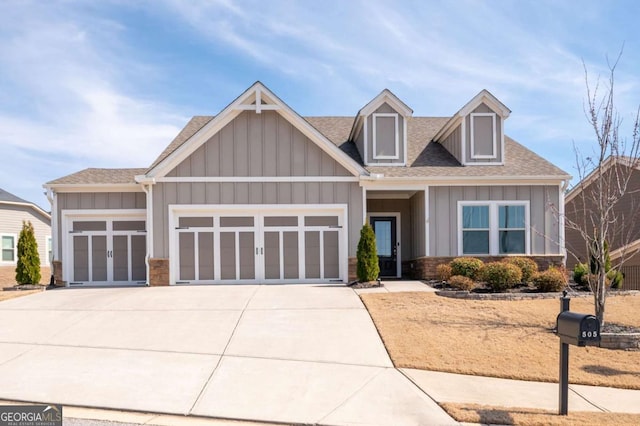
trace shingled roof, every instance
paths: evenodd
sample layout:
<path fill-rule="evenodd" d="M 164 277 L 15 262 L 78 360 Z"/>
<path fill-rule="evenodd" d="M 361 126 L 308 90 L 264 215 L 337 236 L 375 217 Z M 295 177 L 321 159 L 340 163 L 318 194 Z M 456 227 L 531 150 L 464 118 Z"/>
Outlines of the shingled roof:
<path fill-rule="evenodd" d="M 568 178 L 568 174 L 562 170 L 509 137 L 505 135 L 505 164 L 501 166 L 463 166 L 440 144 L 433 141 L 434 136 L 449 121 L 450 117 L 408 117 L 407 122 L 408 159 L 407 166 L 392 167 L 364 166 L 371 173 L 381 173 L 386 177 L 405 178 L 455 177 L 459 176 L 480 177 L 539 177 L 543 176 Z M 212 120 L 215 116 L 194 116 L 174 139 L 156 159 L 149 168 L 121 169 L 105 169 L 91 168 L 48 182 L 53 185 L 68 184 L 124 184 L 135 183 L 134 176 L 144 174 L 159 164 Z M 304 119 L 334 144 L 359 164 L 365 166 L 354 142 L 348 140 L 355 117 L 335 116 L 326 117 L 304 117 Z"/>
<path fill-rule="evenodd" d="M 0 188 L 0 202 L 18 203 L 27 204 L 32 204 L 32 203 L 19 197 L 18 197 L 11 193 Z"/>
<path fill-rule="evenodd" d="M 134 176 L 145 174 L 146 168 L 120 168 L 116 169 L 108 168 L 88 168 L 83 170 L 54 180 L 47 183 L 47 185 L 65 185 L 88 184 L 136 184 Z"/>

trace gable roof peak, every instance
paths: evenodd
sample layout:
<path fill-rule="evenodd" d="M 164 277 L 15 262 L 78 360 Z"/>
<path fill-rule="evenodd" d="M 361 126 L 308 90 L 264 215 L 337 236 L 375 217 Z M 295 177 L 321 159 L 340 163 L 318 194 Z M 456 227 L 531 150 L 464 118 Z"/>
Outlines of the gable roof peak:
<path fill-rule="evenodd" d="M 479 105 L 482 103 L 486 103 L 493 109 L 497 110 L 502 117 L 504 119 L 508 118 L 511 112 L 511 110 L 489 91 L 487 89 L 483 89 L 468 102 L 455 114 L 461 117 L 467 115 L 475 109 Z"/>
<path fill-rule="evenodd" d="M 375 97 L 362 108 L 358 111 L 357 116 L 365 116 L 370 114 L 381 105 L 386 102 L 390 104 L 393 108 L 406 117 L 413 115 L 413 110 L 392 92 L 387 88 L 385 88 Z"/>

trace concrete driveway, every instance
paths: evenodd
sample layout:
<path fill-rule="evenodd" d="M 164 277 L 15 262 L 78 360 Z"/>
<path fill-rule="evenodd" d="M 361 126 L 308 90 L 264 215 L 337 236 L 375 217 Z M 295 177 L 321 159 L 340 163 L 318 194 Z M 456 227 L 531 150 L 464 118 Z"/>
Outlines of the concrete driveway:
<path fill-rule="evenodd" d="M 355 293 L 347 287 L 302 285 L 274 286 L 237 285 L 151 288 L 61 289 L 0 303 L 0 399 L 29 401 L 166 413 L 277 422 L 334 425 L 357 424 L 421 425 L 456 424 L 434 402 L 393 367 L 368 313 Z"/>

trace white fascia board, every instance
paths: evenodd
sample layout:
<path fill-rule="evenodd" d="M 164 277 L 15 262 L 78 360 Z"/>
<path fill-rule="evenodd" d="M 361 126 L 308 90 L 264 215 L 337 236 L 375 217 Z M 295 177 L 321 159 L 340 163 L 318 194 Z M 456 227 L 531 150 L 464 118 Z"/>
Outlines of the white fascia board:
<path fill-rule="evenodd" d="M 361 179 L 357 176 L 226 176 L 220 177 L 216 176 L 208 177 L 161 177 L 154 180 L 154 182 L 161 183 L 220 183 L 236 183 L 259 182 L 261 183 L 290 182 L 357 182 Z"/>
<path fill-rule="evenodd" d="M 408 117 L 413 114 L 413 110 L 409 107 L 388 89 L 385 89 L 360 110 L 359 115 L 363 116 L 367 116 L 371 114 L 384 103 L 388 103 L 391 107 L 403 116 Z"/>
<path fill-rule="evenodd" d="M 370 177 L 364 177 L 360 179 L 360 185 L 372 190 L 381 187 L 387 187 L 395 189 L 399 189 L 408 185 L 412 188 L 417 185 L 444 186 L 510 186 L 533 185 L 558 185 L 566 180 L 567 176 L 537 176 L 525 177 L 501 176 L 488 178 L 484 178 L 479 176 L 441 177 L 384 177 L 377 179 Z"/>
<path fill-rule="evenodd" d="M 31 203 L 16 202 L 8 201 L 0 201 L 0 204 L 13 205 L 22 206 L 34 209 L 36 211 L 44 216 L 50 220 L 51 220 L 51 214 L 45 211 L 41 208 L 35 204 Z"/>
<path fill-rule="evenodd" d="M 460 110 L 457 114 L 462 117 L 467 115 L 470 113 L 481 104 L 484 103 L 499 114 L 503 119 L 507 119 L 512 111 L 507 107 L 492 94 L 484 88 L 481 92 L 480 92 L 465 105 Z"/>
<path fill-rule="evenodd" d="M 235 118 L 243 111 L 242 106 L 247 99 L 251 97 L 257 92 L 271 100 L 275 105 L 274 109 L 323 150 L 355 176 L 366 174 L 368 172 L 336 146 L 281 100 L 260 82 L 256 82 L 203 127 L 159 164 L 147 173 L 147 177 L 163 177 Z"/>
<path fill-rule="evenodd" d="M 45 186 L 51 189 L 58 193 L 67 193 L 90 192 L 144 192 L 139 184 L 52 184 Z"/>

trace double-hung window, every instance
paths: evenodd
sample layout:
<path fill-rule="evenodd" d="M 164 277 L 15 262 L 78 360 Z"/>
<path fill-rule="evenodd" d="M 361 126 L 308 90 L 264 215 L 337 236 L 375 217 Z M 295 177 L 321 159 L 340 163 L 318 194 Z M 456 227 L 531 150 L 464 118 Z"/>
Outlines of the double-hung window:
<path fill-rule="evenodd" d="M 16 259 L 16 239 L 15 235 L 5 235 L 0 235 L 0 246 L 1 252 L 0 263 L 15 263 Z"/>
<path fill-rule="evenodd" d="M 530 250 L 529 239 L 529 201 L 488 201 L 484 202 L 474 201 L 460 201 L 458 205 L 458 221 L 459 225 L 458 236 L 458 255 L 492 255 L 529 254 Z"/>

